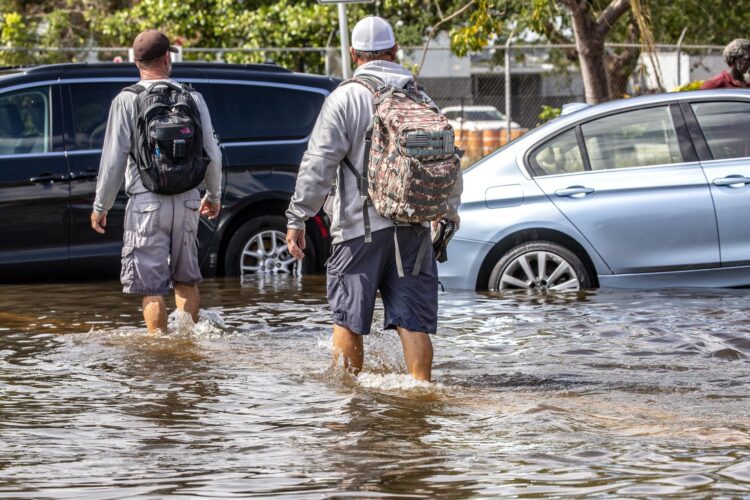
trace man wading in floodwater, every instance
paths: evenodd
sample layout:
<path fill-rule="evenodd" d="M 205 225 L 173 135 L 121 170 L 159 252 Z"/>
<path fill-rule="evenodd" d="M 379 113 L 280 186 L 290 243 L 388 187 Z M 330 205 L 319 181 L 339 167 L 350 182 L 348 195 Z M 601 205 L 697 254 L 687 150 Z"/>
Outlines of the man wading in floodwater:
<path fill-rule="evenodd" d="M 288 231 L 286 239 L 290 253 L 300 260 L 305 256 L 305 220 L 317 214 L 329 192 L 331 197 L 325 208 L 332 220 L 333 250 L 327 264 L 327 294 L 333 317 L 333 354 L 335 364 L 343 357 L 343 365 L 355 375 L 362 369 L 364 355 L 362 336 L 370 332 L 376 295 L 380 291 L 385 311 L 385 329 L 397 329 L 402 342 L 406 363 L 412 377 L 430 381 L 433 350 L 429 335 L 437 331 L 437 269 L 429 234 L 429 223 L 444 217 L 458 223 L 457 209 L 462 188 L 459 158 L 454 149 L 453 131 L 428 97 L 417 88 L 410 71 L 396 63 L 397 47 L 390 23 L 378 17 L 368 17 L 358 22 L 352 33 L 351 57 L 358 67 L 352 80 L 345 82 L 328 97 L 318 118 L 300 167 L 295 191 L 287 211 Z"/>
<path fill-rule="evenodd" d="M 164 34 L 148 29 L 137 36 L 132 47 L 141 78 L 138 84 L 124 89 L 113 101 L 108 119 L 91 222 L 92 228 L 99 233 L 105 233 L 107 211 L 111 208 L 124 178 L 129 200 L 126 209 L 121 278 L 124 293 L 141 295 L 144 318 L 149 332 L 167 331 L 167 317 L 164 297 L 173 286 L 177 308 L 190 314 L 194 322 L 198 320 L 199 296 L 197 285 L 202 279 L 197 258 L 197 235 L 199 213 L 214 219 L 220 210 L 221 156 L 204 99 L 199 93 L 170 79 L 171 69 L 170 52 L 176 52 Z M 201 201 L 197 186 L 205 179 L 207 196 Z"/>

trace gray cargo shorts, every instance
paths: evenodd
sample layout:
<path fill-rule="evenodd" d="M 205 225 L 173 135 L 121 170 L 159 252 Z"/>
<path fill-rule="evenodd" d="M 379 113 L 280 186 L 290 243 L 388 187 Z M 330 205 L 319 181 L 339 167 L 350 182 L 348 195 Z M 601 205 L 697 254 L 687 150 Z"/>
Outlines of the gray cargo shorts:
<path fill-rule="evenodd" d="M 377 292 L 380 291 L 385 313 L 384 329 L 405 328 L 412 331 L 434 334 L 437 328 L 438 296 L 438 285 L 437 268 L 432 245 L 428 245 L 427 251 L 416 277 L 413 273 L 420 245 L 429 234 L 428 229 L 409 226 L 401 226 L 372 232 L 372 242 L 365 244 L 363 236 L 334 245 L 332 254 L 327 263 L 327 296 L 333 315 L 333 323 L 345 327 L 357 334 L 370 334 Z M 404 275 L 399 277 L 397 268 L 394 235 L 396 230 Z"/>
<path fill-rule="evenodd" d="M 162 195 L 149 192 L 132 195 L 127 204 L 125 218 L 124 242 L 122 253 L 121 281 L 124 293 L 154 296 L 168 295 L 174 284 L 192 284 L 201 282 L 202 278 L 199 267 L 197 249 L 197 233 L 199 222 L 200 193 L 195 189 L 176 195 Z"/>

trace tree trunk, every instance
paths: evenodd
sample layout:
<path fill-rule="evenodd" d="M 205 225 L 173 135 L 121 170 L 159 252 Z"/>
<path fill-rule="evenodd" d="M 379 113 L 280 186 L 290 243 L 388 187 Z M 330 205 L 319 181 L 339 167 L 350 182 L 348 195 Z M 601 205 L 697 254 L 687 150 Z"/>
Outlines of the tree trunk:
<path fill-rule="evenodd" d="M 611 91 L 606 52 L 604 42 L 612 26 L 622 14 L 630 8 L 630 0 L 613 0 L 602 13 L 599 19 L 595 19 L 589 0 L 557 0 L 570 11 L 585 91 L 586 103 L 595 104 L 611 100 Z"/>
<path fill-rule="evenodd" d="M 630 78 L 638 63 L 641 52 L 639 47 L 624 48 L 620 53 L 613 53 L 608 55 L 608 69 L 610 80 L 610 94 L 612 98 L 621 98 L 625 96 L 627 92 L 627 86 Z M 627 42 L 631 44 L 637 44 L 640 37 L 640 30 L 635 19 L 630 18 L 628 30 Z"/>
<path fill-rule="evenodd" d="M 598 33 L 595 23 L 588 12 L 588 7 L 573 13 L 573 27 L 585 91 L 586 103 L 595 104 L 608 101 L 610 97 L 609 77 L 606 67 L 604 40 Z"/>

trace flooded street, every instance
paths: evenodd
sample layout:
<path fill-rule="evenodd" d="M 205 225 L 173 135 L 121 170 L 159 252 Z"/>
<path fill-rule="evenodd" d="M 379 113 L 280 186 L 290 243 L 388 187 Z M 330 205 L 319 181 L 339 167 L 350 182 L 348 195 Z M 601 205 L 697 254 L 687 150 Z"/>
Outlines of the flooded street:
<path fill-rule="evenodd" d="M 168 336 L 147 337 L 137 299 L 125 297 L 115 282 L 62 285 L 1 285 L 0 295 L 0 497 L 31 498 L 213 497 L 344 498 L 476 498 L 598 495 L 602 497 L 750 498 L 750 290 L 602 291 L 550 296 L 441 293 L 439 332 L 435 338 L 434 384 L 416 383 L 407 375 L 397 334 L 382 331 L 382 307 L 376 311 L 376 329 L 365 341 L 365 370 L 356 381 L 329 367 L 331 330 L 323 277 L 312 276 L 301 279 L 210 280 L 202 285 L 203 319 L 192 329 L 174 314 Z"/>

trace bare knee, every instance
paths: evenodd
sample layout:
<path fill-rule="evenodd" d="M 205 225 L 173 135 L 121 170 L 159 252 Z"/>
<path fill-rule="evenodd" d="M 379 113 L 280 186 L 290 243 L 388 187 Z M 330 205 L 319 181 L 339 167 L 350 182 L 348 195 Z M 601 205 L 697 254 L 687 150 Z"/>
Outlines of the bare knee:
<path fill-rule="evenodd" d="M 194 322 L 198 321 L 199 310 L 200 306 L 200 297 L 197 285 L 195 284 L 175 284 L 174 288 L 176 305 L 179 310 L 184 311 L 190 314 Z"/>
<path fill-rule="evenodd" d="M 410 373 L 415 379 L 429 381 L 431 380 L 431 369 L 433 358 L 433 349 L 431 339 L 427 333 L 411 331 L 403 328 L 398 328 L 398 332 L 401 339 L 406 363 Z"/>
<path fill-rule="evenodd" d="M 142 300 L 142 304 L 144 319 L 149 333 L 155 333 L 158 329 L 165 333 L 167 330 L 167 321 L 166 306 L 164 298 L 160 296 L 144 296 Z"/>
<path fill-rule="evenodd" d="M 334 325 L 333 340 L 333 355 L 334 363 L 338 365 L 341 360 L 345 369 L 356 376 L 362 369 L 364 357 L 363 341 L 362 336 L 353 332 L 347 328 L 339 325 Z"/>

